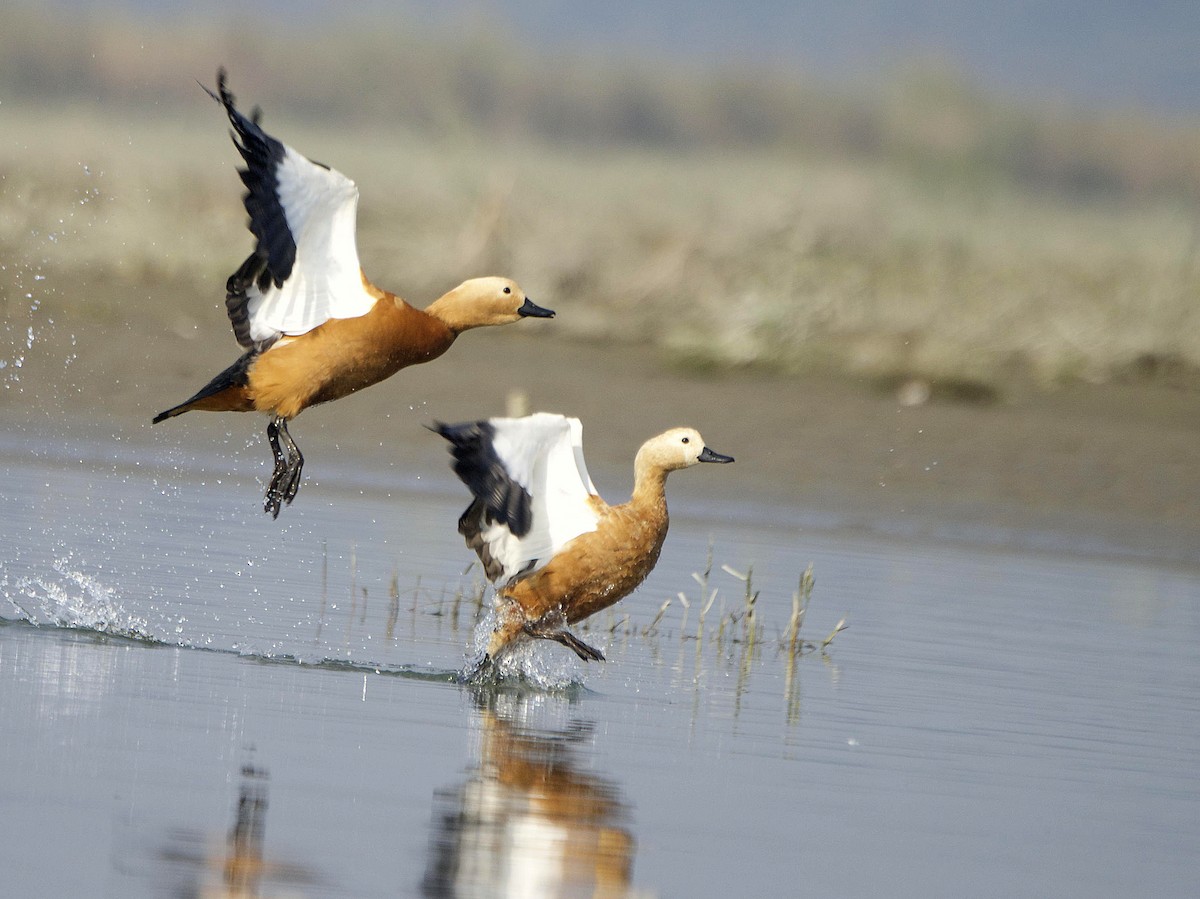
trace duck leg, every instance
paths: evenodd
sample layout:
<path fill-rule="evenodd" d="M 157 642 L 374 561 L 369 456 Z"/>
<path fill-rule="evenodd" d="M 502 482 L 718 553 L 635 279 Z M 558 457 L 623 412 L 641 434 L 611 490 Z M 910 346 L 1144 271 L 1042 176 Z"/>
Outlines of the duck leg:
<path fill-rule="evenodd" d="M 304 459 L 287 428 L 287 420 L 279 416 L 274 416 L 267 426 L 267 435 L 276 464 L 264 499 L 264 511 L 277 518 L 283 504 L 290 504 L 298 491 Z"/>
<path fill-rule="evenodd" d="M 281 419 L 274 416 L 267 425 L 267 436 L 273 454 L 275 465 L 265 498 L 264 510 L 277 518 L 280 507 L 280 498 L 277 490 L 277 486 L 285 473 L 287 465 L 286 457 L 280 445 L 279 436 L 279 431 Z"/>
<path fill-rule="evenodd" d="M 286 504 L 291 504 L 299 489 L 304 462 L 304 458 L 288 429 L 287 420 L 283 419 L 279 431 L 279 435 L 288 453 L 289 460 L 287 473 L 283 486 L 283 499 Z"/>
<path fill-rule="evenodd" d="M 526 624 L 525 631 L 534 638 L 556 641 L 569 648 L 585 661 L 604 661 L 605 657 L 601 652 L 581 640 L 569 631 L 561 621 L 561 617 L 556 615 L 548 620 L 545 618 Z"/>
<path fill-rule="evenodd" d="M 605 657 L 599 650 L 582 641 L 565 628 L 556 632 L 545 635 L 545 638 L 553 640 L 560 643 L 574 651 L 583 661 L 604 661 Z"/>

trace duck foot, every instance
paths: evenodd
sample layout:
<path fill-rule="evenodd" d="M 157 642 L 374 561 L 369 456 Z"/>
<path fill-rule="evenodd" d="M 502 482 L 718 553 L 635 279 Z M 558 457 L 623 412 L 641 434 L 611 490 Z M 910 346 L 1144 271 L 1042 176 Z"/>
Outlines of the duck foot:
<path fill-rule="evenodd" d="M 297 493 L 301 481 L 304 459 L 298 447 L 288 431 L 286 419 L 276 416 L 268 423 L 267 434 L 275 461 L 275 466 L 264 500 L 264 511 L 274 518 L 278 517 L 282 505 L 291 503 Z"/>
<path fill-rule="evenodd" d="M 480 684 L 496 676 L 496 662 L 490 654 L 485 653 L 460 673 L 457 680 L 461 684 Z"/>

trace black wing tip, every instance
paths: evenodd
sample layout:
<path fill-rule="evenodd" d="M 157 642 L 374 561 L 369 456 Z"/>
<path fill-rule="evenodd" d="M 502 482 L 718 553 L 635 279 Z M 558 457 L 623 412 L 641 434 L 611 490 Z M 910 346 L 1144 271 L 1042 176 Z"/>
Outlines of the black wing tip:
<path fill-rule="evenodd" d="M 224 66 L 219 66 L 216 74 L 218 94 L 217 99 L 228 109 L 232 109 L 236 102 L 234 97 L 227 87 L 227 71 Z"/>
<path fill-rule="evenodd" d="M 248 117 L 237 109 L 235 97 L 228 88 L 225 67 L 218 68 L 216 92 L 201 83 L 202 88 L 223 107 L 232 126 L 231 139 L 246 165 L 238 172 L 246 190 L 243 201 L 250 219 L 249 228 L 257 240 L 256 253 L 267 261 L 260 275 L 271 280 L 259 282 L 260 290 L 265 291 L 269 283 L 281 288 L 291 274 L 295 263 L 296 246 L 278 190 L 278 166 L 286 155 L 286 146 L 260 128 L 262 110 L 256 105 Z"/>
<path fill-rule="evenodd" d="M 452 470 L 470 491 L 475 501 L 459 521 L 459 531 L 470 540 L 469 530 L 478 531 L 479 520 L 500 522 L 519 538 L 527 534 L 532 524 L 531 496 L 525 488 L 511 477 L 505 464 L 496 453 L 493 443 L 495 428 L 488 419 L 452 424 L 437 422 L 428 427 L 450 442 L 449 451 L 453 457 Z"/>
<path fill-rule="evenodd" d="M 198 79 L 196 79 L 198 85 L 215 101 L 228 108 L 233 106 L 235 102 L 233 95 L 229 92 L 226 85 L 227 81 L 227 72 L 224 66 L 219 66 L 216 75 L 217 87 L 216 93 L 207 85 Z"/>
<path fill-rule="evenodd" d="M 456 423 L 448 423 L 435 420 L 432 424 L 425 426 L 430 430 L 438 434 L 452 444 L 451 451 L 480 443 L 481 439 L 494 437 L 494 428 L 488 420 L 471 421 Z"/>
<path fill-rule="evenodd" d="M 217 87 L 216 92 L 202 83 L 198 81 L 200 85 L 212 99 L 220 104 L 226 112 L 236 133 L 242 136 L 244 141 L 247 133 L 266 141 L 270 140 L 259 128 L 262 117 L 262 108 L 256 105 L 249 118 L 237 109 L 235 96 L 227 87 L 227 72 L 224 66 L 220 66 L 216 73 Z"/>

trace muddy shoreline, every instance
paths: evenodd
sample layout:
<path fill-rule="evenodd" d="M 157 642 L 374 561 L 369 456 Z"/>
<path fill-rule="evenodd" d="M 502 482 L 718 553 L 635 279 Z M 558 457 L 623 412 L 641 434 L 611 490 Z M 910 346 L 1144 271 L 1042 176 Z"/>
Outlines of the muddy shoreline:
<path fill-rule="evenodd" d="M 440 361 L 405 370 L 389 381 L 334 404 L 305 412 L 291 429 L 309 458 L 308 476 L 319 479 L 323 460 L 402 465 L 436 472 L 446 463 L 442 446 L 422 425 L 501 414 L 516 392 L 535 410 L 558 411 L 583 418 L 588 461 L 601 492 L 616 501 L 630 488 L 632 455 L 643 439 L 676 423 L 697 426 L 711 446 L 739 460 L 710 478 L 687 473 L 672 479 L 671 492 L 681 496 L 745 498 L 772 504 L 825 509 L 847 522 L 883 521 L 929 534 L 953 534 L 958 526 L 1024 530 L 1074 534 L 1142 554 L 1194 563 L 1200 560 L 1200 393 L 1159 384 L 1066 386 L 1050 391 L 1027 390 L 985 405 L 934 401 L 915 406 L 902 406 L 895 392 L 861 380 L 817 376 L 787 377 L 745 372 L 699 375 L 670 368 L 649 348 L 570 341 L 542 322 L 518 328 L 466 334 Z M 252 439 L 264 426 L 252 416 L 195 414 L 150 428 L 151 415 L 188 395 L 236 355 L 222 324 L 171 329 L 152 321 L 89 329 L 58 326 L 41 330 L 0 400 L 0 413 L 11 428 L 30 418 L 62 421 L 66 440 L 75 425 L 119 432 L 121 439 L 189 443 Z"/>

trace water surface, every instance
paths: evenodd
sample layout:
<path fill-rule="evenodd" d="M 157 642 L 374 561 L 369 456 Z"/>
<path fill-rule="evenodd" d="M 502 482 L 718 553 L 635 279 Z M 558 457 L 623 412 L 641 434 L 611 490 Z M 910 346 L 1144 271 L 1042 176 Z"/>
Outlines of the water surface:
<path fill-rule="evenodd" d="M 982 538 L 939 541 L 837 527 L 836 511 L 706 503 L 701 490 L 682 489 L 660 566 L 637 594 L 595 620 L 584 638 L 606 651 L 608 663 L 585 666 L 560 646 L 540 646 L 527 663 L 533 682 L 471 688 L 456 681 L 472 647 L 480 578 L 453 527 L 466 501 L 453 477 L 329 468 L 274 523 L 258 510 L 261 485 L 245 476 L 246 462 L 184 455 L 167 444 L 66 443 L 11 430 L 0 442 L 5 524 L 0 543 L 0 864 L 12 895 L 197 895 L 222 889 L 263 896 L 632 895 L 1187 895 L 1200 880 L 1200 697 L 1200 567 L 1104 552 L 1057 534 L 1046 552 L 1005 549 Z M 827 650 L 793 658 L 779 646 L 800 572 L 812 561 L 817 583 L 803 633 L 817 642 L 845 615 L 849 626 Z M 746 641 L 741 581 L 720 569 L 752 570 L 761 638 Z M 698 640 L 699 584 L 711 541 L 715 599 Z"/>

